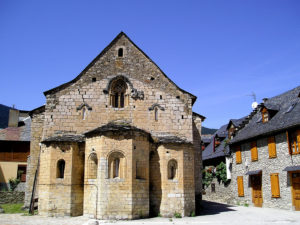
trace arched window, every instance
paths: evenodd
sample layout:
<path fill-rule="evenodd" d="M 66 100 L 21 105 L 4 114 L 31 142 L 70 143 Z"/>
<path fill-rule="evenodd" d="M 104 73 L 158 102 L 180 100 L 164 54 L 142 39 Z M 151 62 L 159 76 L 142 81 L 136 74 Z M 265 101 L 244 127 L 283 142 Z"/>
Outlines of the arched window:
<path fill-rule="evenodd" d="M 96 153 L 92 153 L 92 155 L 91 153 L 88 159 L 88 165 L 87 178 L 90 179 L 96 179 L 97 177 L 98 161 Z"/>
<path fill-rule="evenodd" d="M 120 152 L 112 152 L 108 159 L 108 169 L 109 175 L 108 173 L 109 178 L 124 178 L 124 175 L 126 171 L 126 163 L 124 155 Z"/>
<path fill-rule="evenodd" d="M 110 92 L 110 105 L 115 108 L 123 108 L 129 104 L 129 95 L 127 92 L 128 89 L 125 81 L 121 79 L 118 79 L 112 84 Z"/>
<path fill-rule="evenodd" d="M 177 161 L 173 159 L 169 161 L 168 166 L 168 179 L 175 179 L 177 176 Z"/>
<path fill-rule="evenodd" d="M 65 162 L 63 159 L 59 159 L 61 160 L 58 160 L 57 165 L 56 177 L 59 178 L 64 178 Z"/>
<path fill-rule="evenodd" d="M 119 48 L 118 51 L 118 57 L 123 57 L 123 48 Z"/>
<path fill-rule="evenodd" d="M 82 112 L 82 119 L 85 120 L 86 116 L 86 109 L 87 108 L 83 107 Z"/>
<path fill-rule="evenodd" d="M 155 107 L 154 112 L 155 116 L 154 114 L 155 120 L 156 121 L 158 121 L 158 109 L 159 108 Z"/>
<path fill-rule="evenodd" d="M 120 175 L 120 158 L 115 158 L 113 164 L 113 178 L 119 177 Z"/>

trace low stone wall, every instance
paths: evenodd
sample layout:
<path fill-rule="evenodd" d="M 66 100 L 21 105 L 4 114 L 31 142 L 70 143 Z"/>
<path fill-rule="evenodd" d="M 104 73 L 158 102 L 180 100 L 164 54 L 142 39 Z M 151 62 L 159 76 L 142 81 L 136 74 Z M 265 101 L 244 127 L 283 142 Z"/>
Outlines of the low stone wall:
<path fill-rule="evenodd" d="M 211 183 L 204 191 L 202 198 L 204 200 L 217 202 L 229 204 L 233 204 L 233 200 L 231 191 L 230 182 L 225 185 L 221 182 L 217 182 L 219 181 L 215 178 L 214 178 Z"/>
<path fill-rule="evenodd" d="M 13 191 L 15 192 L 5 191 L 1 191 L 0 194 L 0 204 L 15 203 L 22 203 L 24 202 L 24 198 L 25 194 L 24 192 L 17 192 Z"/>

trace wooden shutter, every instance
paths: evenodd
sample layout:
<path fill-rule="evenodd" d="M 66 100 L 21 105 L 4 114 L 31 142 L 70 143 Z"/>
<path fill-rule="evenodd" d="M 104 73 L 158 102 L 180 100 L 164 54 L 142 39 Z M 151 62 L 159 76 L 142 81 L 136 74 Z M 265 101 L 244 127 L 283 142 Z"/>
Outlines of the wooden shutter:
<path fill-rule="evenodd" d="M 289 140 L 289 134 L 287 130 L 286 132 L 287 142 L 288 146 L 289 154 L 292 154 L 291 148 L 291 144 Z"/>
<path fill-rule="evenodd" d="M 297 132 L 297 139 L 296 143 L 297 141 L 296 145 L 298 145 L 298 151 L 295 153 L 298 154 L 300 153 L 300 130 L 297 130 L 296 134 Z M 296 146 L 295 145 L 295 147 L 296 147 Z"/>
<path fill-rule="evenodd" d="M 258 155 L 256 141 L 252 141 L 254 142 L 251 142 L 251 157 L 252 161 L 257 161 L 258 159 Z"/>
<path fill-rule="evenodd" d="M 243 180 L 243 176 L 238 176 L 237 179 L 238 192 L 238 196 L 241 197 L 245 196 L 244 195 L 244 189 Z"/>
<path fill-rule="evenodd" d="M 242 163 L 241 150 L 240 146 L 238 146 L 236 152 L 236 164 L 238 164 Z"/>
<path fill-rule="evenodd" d="M 272 197 L 275 198 L 279 198 L 280 196 L 279 178 L 278 173 L 272 173 L 274 174 L 270 174 L 271 182 L 271 189 Z"/>
<path fill-rule="evenodd" d="M 276 158 L 277 154 L 276 155 L 276 150 L 275 137 L 273 136 L 269 137 L 268 136 L 268 141 L 269 157 L 272 158 Z"/>

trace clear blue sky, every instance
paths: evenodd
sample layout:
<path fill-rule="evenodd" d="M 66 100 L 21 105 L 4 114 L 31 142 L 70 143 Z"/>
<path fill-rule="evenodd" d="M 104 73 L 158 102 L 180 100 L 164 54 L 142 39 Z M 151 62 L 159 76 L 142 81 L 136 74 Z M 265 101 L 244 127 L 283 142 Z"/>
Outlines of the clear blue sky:
<path fill-rule="evenodd" d="M 18 109 L 30 110 L 45 103 L 43 92 L 71 80 L 79 74 L 93 59 L 120 31 L 124 31 L 145 53 L 151 57 L 170 78 L 182 88 L 192 93 L 198 97 L 193 110 L 207 117 L 204 126 L 217 128 L 226 123 L 231 118 L 239 118 L 248 114 L 251 110 L 252 97 L 248 96 L 252 92 L 256 93 L 258 103 L 265 97 L 271 97 L 300 85 L 300 0 L 241 0 L 237 1 L 225 0 L 169 1 L 163 0 L 137 1 L 102 1 L 96 0 L 74 1 L 48 1 L 0 0 L 0 74 L 1 78 L 0 103 L 11 106 L 15 104 Z"/>

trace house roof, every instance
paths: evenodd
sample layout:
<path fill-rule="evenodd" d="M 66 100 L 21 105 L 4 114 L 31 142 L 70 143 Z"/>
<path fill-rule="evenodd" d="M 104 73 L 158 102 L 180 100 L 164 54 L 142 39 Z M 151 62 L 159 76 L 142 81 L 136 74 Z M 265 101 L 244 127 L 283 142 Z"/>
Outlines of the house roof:
<path fill-rule="evenodd" d="M 54 88 L 44 92 L 44 94 L 45 96 L 49 94 L 56 93 L 56 92 L 65 88 L 69 86 L 79 80 L 99 59 L 100 58 L 123 36 L 125 36 L 130 42 L 132 44 L 150 61 L 156 66 L 159 70 L 176 88 L 185 93 L 190 95 L 192 98 L 192 104 L 196 101 L 197 97 L 190 93 L 180 88 L 156 65 L 156 63 L 151 60 L 149 56 L 148 56 L 131 40 L 124 32 L 120 32 L 116 37 L 100 54 L 83 70 L 77 77 L 70 81 Z"/>
<path fill-rule="evenodd" d="M 220 157 L 229 154 L 229 148 L 227 144 L 226 146 L 227 134 L 227 129 L 226 129 L 228 124 L 225 124 L 219 128 L 211 138 L 210 143 L 205 149 L 202 153 L 202 159 L 205 160 Z M 217 136 L 222 138 L 226 138 L 221 141 L 220 145 L 215 148 L 214 145 L 215 145 L 214 138 Z"/>
<path fill-rule="evenodd" d="M 8 127 L 4 129 L 0 130 L 0 141 L 30 141 L 31 137 L 31 132 L 30 134 L 31 128 L 31 119 L 28 115 L 28 117 L 21 117 L 19 118 L 19 122 L 20 126 L 16 127 Z"/>
<path fill-rule="evenodd" d="M 85 140 L 85 139 L 84 135 L 77 135 L 67 134 L 65 135 L 57 136 L 53 136 L 43 140 L 42 143 L 59 142 L 84 142 Z"/>
<path fill-rule="evenodd" d="M 206 119 L 206 117 L 195 112 L 193 112 L 193 116 L 199 117 L 200 118 L 202 122 Z"/>
<path fill-rule="evenodd" d="M 295 88 L 277 96 L 267 99 L 266 102 L 262 103 L 254 110 L 249 114 L 245 120 L 240 126 L 233 139 L 229 144 L 234 144 L 240 142 L 250 139 L 266 136 L 271 134 L 291 128 L 295 127 L 300 126 L 300 99 L 299 95 L 300 91 L 300 86 Z M 277 111 L 275 115 L 266 123 L 262 123 L 261 118 L 262 118 L 260 109 L 264 107 L 273 111 Z"/>
<path fill-rule="evenodd" d="M 229 123 L 228 124 L 227 129 L 229 129 L 229 127 L 232 123 L 235 127 L 239 127 L 246 118 L 246 117 L 246 116 L 239 119 L 230 119 Z"/>
<path fill-rule="evenodd" d="M 9 113 L 9 109 L 10 111 L 11 107 L 6 106 L 2 104 L 0 104 L 0 129 L 2 129 L 8 127 Z"/>

